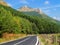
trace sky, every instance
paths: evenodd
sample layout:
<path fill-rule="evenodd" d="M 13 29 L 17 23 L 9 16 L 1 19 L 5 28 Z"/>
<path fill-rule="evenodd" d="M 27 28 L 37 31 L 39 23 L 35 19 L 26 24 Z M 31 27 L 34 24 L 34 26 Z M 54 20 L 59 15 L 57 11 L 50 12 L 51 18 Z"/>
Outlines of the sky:
<path fill-rule="evenodd" d="M 60 21 L 60 0 L 3 0 L 8 3 L 12 8 L 17 9 L 25 5 L 26 5 L 33 8 L 40 8 L 44 13 L 53 18 Z"/>

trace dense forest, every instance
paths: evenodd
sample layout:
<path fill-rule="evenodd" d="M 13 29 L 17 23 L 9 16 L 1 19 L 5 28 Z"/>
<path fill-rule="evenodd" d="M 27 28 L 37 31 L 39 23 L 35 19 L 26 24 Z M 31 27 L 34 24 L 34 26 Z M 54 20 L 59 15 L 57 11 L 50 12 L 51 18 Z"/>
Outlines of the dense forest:
<path fill-rule="evenodd" d="M 55 33 L 60 33 L 60 22 L 56 20 L 55 20 L 48 16 L 44 14 L 39 14 L 36 12 L 19 12 L 19 11 L 7 6 L 0 5 L 0 36 L 2 36 L 2 34 L 7 32 L 8 33 L 21 34 L 21 33 L 28 34 L 42 34 Z"/>

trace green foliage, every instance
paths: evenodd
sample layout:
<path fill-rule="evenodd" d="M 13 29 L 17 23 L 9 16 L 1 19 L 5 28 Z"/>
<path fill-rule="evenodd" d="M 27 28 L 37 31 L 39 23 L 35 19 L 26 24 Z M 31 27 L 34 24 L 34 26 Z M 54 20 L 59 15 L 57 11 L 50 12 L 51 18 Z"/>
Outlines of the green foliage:
<path fill-rule="evenodd" d="M 39 34 L 44 33 L 42 34 L 47 33 L 60 33 L 60 25 L 59 21 L 57 21 L 53 19 L 52 19 L 44 14 L 39 14 L 36 12 L 20 12 L 16 10 L 11 8 L 12 7 L 8 7 L 1 5 L 0 6 L 0 35 L 6 32 L 9 33 L 19 33 L 32 34 Z"/>
<path fill-rule="evenodd" d="M 15 33 L 20 32 L 20 30 L 19 32 L 20 28 L 19 24 L 21 23 L 17 24 L 17 23 L 15 19 L 14 20 L 15 16 L 14 18 L 11 13 L 9 12 L 11 11 L 5 12 L 7 11 L 2 8 L 3 11 L 0 13 L 0 34 L 3 33 L 7 32 L 10 33 Z M 1 10 L 1 9 L 0 8 L 0 10 Z M 17 19 L 17 18 L 16 17 L 16 19 Z"/>

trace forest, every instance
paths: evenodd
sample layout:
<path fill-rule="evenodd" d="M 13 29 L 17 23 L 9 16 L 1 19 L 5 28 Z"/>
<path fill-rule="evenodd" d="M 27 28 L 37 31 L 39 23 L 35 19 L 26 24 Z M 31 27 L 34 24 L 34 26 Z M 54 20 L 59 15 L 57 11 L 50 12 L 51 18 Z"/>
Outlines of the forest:
<path fill-rule="evenodd" d="M 2 37 L 2 34 L 7 32 L 8 33 L 21 34 L 45 34 L 56 33 L 60 33 L 60 21 L 55 20 L 45 14 L 40 14 L 36 12 L 21 12 L 17 10 L 7 6 L 4 6 L 0 4 L 0 37 Z"/>

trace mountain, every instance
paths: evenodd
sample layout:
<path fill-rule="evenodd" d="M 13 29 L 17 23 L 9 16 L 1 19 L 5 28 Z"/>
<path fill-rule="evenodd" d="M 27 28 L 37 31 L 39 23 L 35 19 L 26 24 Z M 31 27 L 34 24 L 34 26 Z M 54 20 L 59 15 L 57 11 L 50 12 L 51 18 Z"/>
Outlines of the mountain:
<path fill-rule="evenodd" d="M 42 13 L 41 9 L 37 8 L 32 8 L 26 5 L 18 9 L 19 11 L 24 12 L 29 12 L 34 11 L 39 13 L 42 14 Z"/>
<path fill-rule="evenodd" d="M 0 4 L 5 6 L 9 6 L 7 3 L 1 0 L 0 3 Z"/>
<path fill-rule="evenodd" d="M 19 11 L 12 8 L 8 6 L 3 6 L 5 5 L 0 4 L 0 38 L 3 33 L 8 33 L 21 34 L 21 33 L 28 34 L 43 34 L 56 33 L 60 33 L 60 26 L 59 21 L 55 20 L 51 18 L 45 14 L 43 14 L 45 13 L 41 14 L 35 11 L 30 11 L 26 12 L 28 11 L 25 12 Z M 32 15 L 31 16 L 31 14 L 32 14 Z"/>
<path fill-rule="evenodd" d="M 45 14 L 44 13 L 41 9 L 37 8 L 32 8 L 26 5 L 21 7 L 17 10 L 19 11 L 26 15 L 35 16 L 48 20 L 51 20 L 49 21 L 57 23 L 57 21 L 50 17 Z M 59 22 L 59 21 L 58 20 L 58 22 Z"/>

